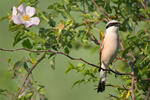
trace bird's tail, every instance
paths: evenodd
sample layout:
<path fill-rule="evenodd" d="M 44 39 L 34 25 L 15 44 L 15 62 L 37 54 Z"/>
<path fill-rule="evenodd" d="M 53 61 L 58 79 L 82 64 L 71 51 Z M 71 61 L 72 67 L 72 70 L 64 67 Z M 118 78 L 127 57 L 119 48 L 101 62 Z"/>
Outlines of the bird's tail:
<path fill-rule="evenodd" d="M 101 69 L 100 72 L 100 80 L 98 85 L 97 94 L 98 92 L 102 92 L 106 89 L 105 88 L 106 74 L 107 72 Z M 106 67 L 102 62 L 101 68 L 106 69 Z"/>

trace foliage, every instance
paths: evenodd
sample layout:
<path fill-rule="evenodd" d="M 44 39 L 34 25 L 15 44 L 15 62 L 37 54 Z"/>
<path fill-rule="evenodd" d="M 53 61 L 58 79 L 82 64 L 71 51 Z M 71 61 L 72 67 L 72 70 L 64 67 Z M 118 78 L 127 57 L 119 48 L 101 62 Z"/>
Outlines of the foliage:
<path fill-rule="evenodd" d="M 91 1 L 93 0 L 60 0 L 53 3 L 48 6 L 48 11 L 41 11 L 37 5 L 39 4 L 38 0 L 20 0 L 17 5 L 23 4 L 35 7 L 37 12 L 36 15 L 41 19 L 41 24 L 35 27 L 37 31 L 36 33 L 32 28 L 26 28 L 22 25 L 16 25 L 10 20 L 9 26 L 9 30 L 15 34 L 14 41 L 12 44 L 14 46 L 21 44 L 23 48 L 31 50 L 51 50 L 57 52 L 61 51 L 65 54 L 64 56 L 69 55 L 70 51 L 75 48 L 77 49 L 82 48 L 88 48 L 88 49 L 96 47 L 96 50 L 99 50 L 99 45 L 94 44 L 91 40 L 91 35 L 89 34 L 89 30 L 94 33 L 97 29 L 100 30 L 99 23 L 106 24 L 105 16 L 99 11 Z M 137 100 L 143 100 L 147 94 L 150 83 L 149 81 L 143 81 L 140 79 L 146 79 L 150 77 L 150 25 L 149 21 L 150 15 L 150 7 L 146 5 L 142 0 L 95 0 L 96 4 L 105 12 L 109 15 L 111 19 L 116 19 L 121 23 L 120 32 L 120 38 L 124 46 L 123 50 L 120 47 L 119 55 L 121 59 L 125 59 L 131 61 L 133 61 L 132 57 L 127 54 L 132 53 L 136 59 L 134 66 L 135 84 L 136 82 L 134 92 Z M 29 73 L 32 68 L 31 66 L 37 62 L 37 58 L 43 53 L 41 52 L 31 52 L 26 56 L 15 63 L 13 65 L 10 58 L 9 63 L 11 66 L 11 70 L 13 78 L 18 79 L 28 73 Z M 69 61 L 68 65 L 66 69 L 66 73 L 73 71 L 82 74 L 83 78 L 76 81 L 73 85 L 74 86 L 78 84 L 91 82 L 94 83 L 98 83 L 98 79 L 96 75 L 98 73 L 98 69 L 91 66 L 87 67 L 89 65 L 86 63 L 80 62 L 76 65 L 74 65 Z M 29 79 L 25 86 L 27 88 L 21 92 L 18 97 L 18 100 L 28 100 L 37 96 L 38 96 L 39 100 L 47 100 L 44 94 L 44 86 L 40 85 L 31 78 L 33 77 L 29 77 Z M 130 88 L 131 90 L 131 76 L 122 75 L 122 76 L 117 77 L 123 81 L 125 86 L 115 87 L 118 94 L 116 100 L 127 99 L 131 96 Z M 126 62 L 117 59 L 117 62 L 120 62 L 120 72 L 131 73 L 130 65 Z M 51 60 L 50 64 L 53 69 L 55 69 L 55 57 L 57 53 L 50 52 L 46 52 L 45 58 L 49 58 Z M 6 94 L 6 90 L 1 89 L 0 94 Z M 6 17 L 2 17 L 0 21 L 7 18 Z M 42 26 L 42 22 L 47 24 Z M 15 95 L 18 93 L 19 89 L 17 90 Z M 96 61 L 99 63 L 99 60 Z M 126 89 L 122 87 L 128 88 Z"/>

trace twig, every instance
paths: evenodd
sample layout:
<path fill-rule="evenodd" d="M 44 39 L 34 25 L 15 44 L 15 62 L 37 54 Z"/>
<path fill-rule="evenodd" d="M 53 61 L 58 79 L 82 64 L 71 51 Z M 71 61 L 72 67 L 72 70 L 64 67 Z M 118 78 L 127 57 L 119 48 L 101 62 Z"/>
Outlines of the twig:
<path fill-rule="evenodd" d="M 124 86 L 118 85 L 106 84 L 106 86 L 118 88 L 121 88 L 127 91 L 130 89 L 127 88 L 123 85 Z"/>
<path fill-rule="evenodd" d="M 117 99 L 118 100 L 120 98 L 111 94 L 109 94 L 109 97 L 112 97 Z"/>
<path fill-rule="evenodd" d="M 45 53 L 42 54 L 42 55 L 32 66 L 25 79 L 23 82 L 22 86 L 21 87 L 17 93 L 16 97 L 18 97 L 23 90 L 25 85 L 26 85 L 26 84 L 28 80 L 30 75 L 34 69 L 35 67 L 36 69 L 36 67 L 40 62 L 41 61 L 44 59 L 45 55 Z"/>
<path fill-rule="evenodd" d="M 150 92 L 150 86 L 148 89 L 148 92 L 144 100 L 149 100 Z"/>
<path fill-rule="evenodd" d="M 92 2 L 99 11 L 105 16 L 107 21 L 111 20 L 110 19 L 110 18 L 107 13 L 106 13 L 100 8 L 98 6 L 94 0 L 91 0 Z"/>
<path fill-rule="evenodd" d="M 88 33 L 91 37 L 91 39 L 95 44 L 99 45 L 100 44 L 95 36 L 90 32 L 90 28 L 87 21 L 85 21 L 85 23 L 88 28 Z"/>
<path fill-rule="evenodd" d="M 148 18 L 149 17 L 150 18 L 149 12 L 148 8 L 147 8 L 145 3 L 146 1 L 145 2 L 142 0 L 140 0 L 142 5 L 144 8 L 146 12 Z"/>

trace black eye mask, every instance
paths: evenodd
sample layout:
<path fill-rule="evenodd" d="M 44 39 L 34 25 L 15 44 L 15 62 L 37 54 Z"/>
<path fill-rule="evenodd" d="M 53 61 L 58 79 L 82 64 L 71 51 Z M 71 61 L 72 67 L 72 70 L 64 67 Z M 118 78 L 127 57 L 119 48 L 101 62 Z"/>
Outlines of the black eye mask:
<path fill-rule="evenodd" d="M 117 26 L 121 24 L 117 22 L 113 22 L 115 23 L 111 23 L 106 26 L 106 29 L 112 26 Z"/>

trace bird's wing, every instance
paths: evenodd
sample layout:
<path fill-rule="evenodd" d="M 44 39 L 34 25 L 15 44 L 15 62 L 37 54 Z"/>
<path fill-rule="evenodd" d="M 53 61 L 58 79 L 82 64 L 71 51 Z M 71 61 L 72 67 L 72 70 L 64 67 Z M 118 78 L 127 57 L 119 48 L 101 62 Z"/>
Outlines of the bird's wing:
<path fill-rule="evenodd" d="M 100 48 L 99 59 L 101 65 L 101 58 L 102 50 L 104 46 L 104 41 L 105 35 L 104 35 L 100 43 Z M 99 67 L 99 73 L 101 69 Z"/>

